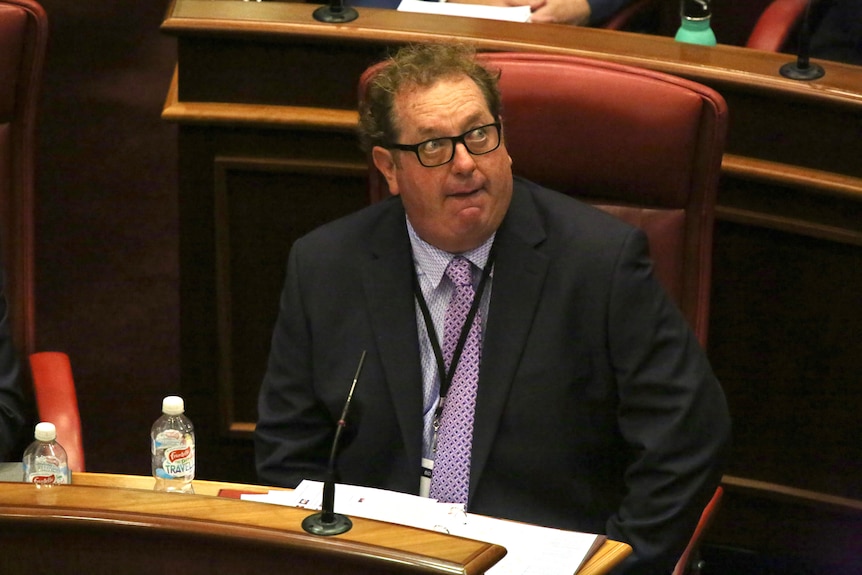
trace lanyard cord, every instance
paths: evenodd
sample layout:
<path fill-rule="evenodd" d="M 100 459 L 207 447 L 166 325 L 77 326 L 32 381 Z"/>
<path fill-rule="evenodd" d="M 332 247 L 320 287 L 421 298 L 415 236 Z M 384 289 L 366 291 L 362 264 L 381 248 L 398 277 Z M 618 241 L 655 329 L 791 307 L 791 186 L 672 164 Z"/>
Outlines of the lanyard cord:
<path fill-rule="evenodd" d="M 439 341 L 426 301 L 419 286 L 418 279 L 415 274 L 413 283 L 415 296 L 421 310 L 430 342 L 432 346 L 437 364 L 440 378 L 440 401 L 436 411 L 435 418 L 439 419 L 447 393 L 461 356 L 470 329 L 477 314 L 482 296 L 494 262 L 494 246 L 492 246 L 470 309 L 461 330 L 458 342 L 452 358 L 448 372 L 445 367 L 445 363 Z"/>

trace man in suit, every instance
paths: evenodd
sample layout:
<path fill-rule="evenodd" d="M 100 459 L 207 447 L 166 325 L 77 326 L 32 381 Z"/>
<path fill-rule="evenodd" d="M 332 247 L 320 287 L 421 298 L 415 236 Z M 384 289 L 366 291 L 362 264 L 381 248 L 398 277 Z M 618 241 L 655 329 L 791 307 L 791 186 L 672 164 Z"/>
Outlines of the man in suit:
<path fill-rule="evenodd" d="M 417 46 L 402 49 L 371 83 L 361 114 L 360 138 L 389 185 L 393 197 L 324 226 L 297 241 L 292 248 L 267 371 L 260 394 L 256 442 L 257 469 L 262 483 L 293 486 L 303 479 L 323 478 L 335 429 L 362 351 L 368 352 L 353 398 L 355 412 L 337 463 L 342 482 L 419 494 L 429 486 L 432 497 L 459 500 L 472 512 L 608 536 L 631 544 L 635 552 L 619 569 L 627 573 L 666 573 L 671 570 L 721 476 L 721 455 L 730 431 L 724 395 L 686 321 L 653 277 L 644 233 L 597 209 L 513 176 L 500 122 L 500 99 L 495 76 L 475 62 L 468 49 L 450 46 Z M 468 441 L 464 494 L 450 494 L 441 486 L 439 439 L 449 450 L 455 397 L 470 397 L 461 439 Z M 450 358 L 447 310 L 459 289 L 447 275 L 453 261 L 470 261 L 473 314 L 457 332 L 469 343 L 478 334 L 480 350 L 465 342 L 460 359 Z M 438 412 L 440 396 L 446 396 L 445 408 Z"/>
<path fill-rule="evenodd" d="M 0 269 L 0 461 L 6 461 L 12 454 L 13 450 L 19 446 L 22 439 L 21 435 L 25 423 L 24 408 L 24 402 L 19 380 L 19 365 L 13 341 L 9 321 L 7 300 L 5 294 L 3 273 Z"/>

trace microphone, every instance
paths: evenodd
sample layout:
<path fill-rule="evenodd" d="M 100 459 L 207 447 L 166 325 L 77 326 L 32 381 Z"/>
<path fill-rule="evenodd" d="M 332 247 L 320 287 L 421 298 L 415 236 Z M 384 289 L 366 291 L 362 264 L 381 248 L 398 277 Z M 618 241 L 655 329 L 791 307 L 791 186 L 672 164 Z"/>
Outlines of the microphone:
<path fill-rule="evenodd" d="M 808 81 L 820 78 L 826 74 L 823 67 L 815 63 L 809 63 L 810 40 L 809 19 L 811 4 L 811 0 L 808 0 L 800 27 L 799 37 L 798 54 L 797 61 L 785 64 L 780 69 L 780 74 L 785 77 L 790 79 Z"/>
<path fill-rule="evenodd" d="M 327 23 L 342 23 L 349 22 L 357 18 L 358 14 L 355 9 L 344 4 L 345 0 L 330 0 L 329 4 L 318 8 L 313 12 L 313 16 L 316 20 Z"/>
<path fill-rule="evenodd" d="M 346 516 L 334 512 L 336 465 L 336 456 L 342 433 L 346 425 L 346 420 L 358 379 L 364 363 L 366 352 L 363 350 L 346 400 L 338 423 L 333 441 L 324 484 L 321 511 L 306 517 L 302 522 L 302 528 L 310 534 L 328 536 L 340 534 L 346 532 L 352 528 L 352 521 Z"/>

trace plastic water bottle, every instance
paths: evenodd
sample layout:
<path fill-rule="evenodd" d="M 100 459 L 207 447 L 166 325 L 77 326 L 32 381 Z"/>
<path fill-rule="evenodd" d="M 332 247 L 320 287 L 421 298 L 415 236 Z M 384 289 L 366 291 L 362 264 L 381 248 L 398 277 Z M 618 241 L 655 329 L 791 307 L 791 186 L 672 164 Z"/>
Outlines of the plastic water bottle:
<path fill-rule="evenodd" d="M 72 480 L 65 449 L 56 440 L 56 428 L 54 424 L 49 422 L 39 422 L 35 428 L 35 441 L 28 446 L 23 455 L 23 481 L 33 483 L 39 488 L 44 488 L 60 484 L 71 484 Z"/>
<path fill-rule="evenodd" d="M 176 395 L 163 398 L 162 409 L 163 415 L 156 420 L 151 429 L 152 472 L 155 479 L 154 491 L 194 493 L 192 483 L 195 472 L 195 440 L 193 424 L 184 414 L 184 400 Z"/>
<path fill-rule="evenodd" d="M 710 46 L 716 45 L 717 41 L 711 26 L 711 17 L 710 0 L 681 0 L 681 25 L 676 34 L 675 41 Z"/>

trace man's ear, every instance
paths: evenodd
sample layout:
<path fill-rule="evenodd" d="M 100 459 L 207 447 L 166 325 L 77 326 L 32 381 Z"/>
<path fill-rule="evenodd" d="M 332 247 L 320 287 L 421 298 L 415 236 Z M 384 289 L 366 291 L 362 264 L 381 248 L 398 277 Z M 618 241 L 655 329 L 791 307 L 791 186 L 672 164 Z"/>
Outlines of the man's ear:
<path fill-rule="evenodd" d="M 372 150 L 372 159 L 375 166 L 379 170 L 386 180 L 391 194 L 395 196 L 399 194 L 396 176 L 397 165 L 391 151 L 379 146 L 375 146 Z"/>

